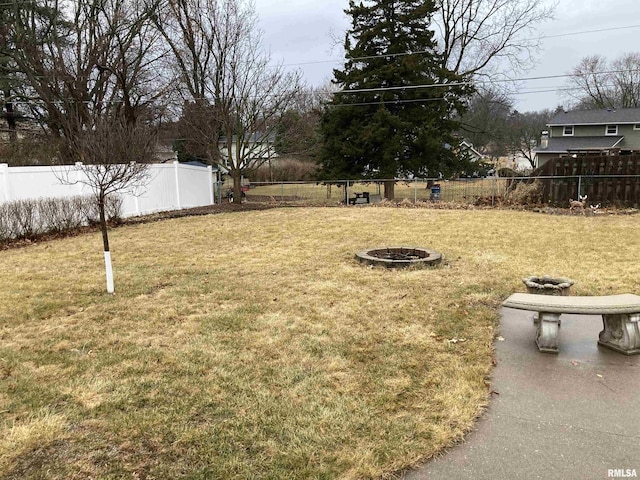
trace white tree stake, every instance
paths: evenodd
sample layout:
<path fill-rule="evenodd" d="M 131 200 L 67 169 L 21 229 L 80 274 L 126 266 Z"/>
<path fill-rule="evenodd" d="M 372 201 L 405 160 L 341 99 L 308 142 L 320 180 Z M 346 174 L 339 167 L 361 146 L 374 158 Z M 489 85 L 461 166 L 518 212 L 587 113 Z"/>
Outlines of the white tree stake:
<path fill-rule="evenodd" d="M 105 251 L 104 254 L 106 274 L 107 290 L 108 293 L 114 293 L 114 282 L 112 269 L 111 256 L 109 251 Z"/>

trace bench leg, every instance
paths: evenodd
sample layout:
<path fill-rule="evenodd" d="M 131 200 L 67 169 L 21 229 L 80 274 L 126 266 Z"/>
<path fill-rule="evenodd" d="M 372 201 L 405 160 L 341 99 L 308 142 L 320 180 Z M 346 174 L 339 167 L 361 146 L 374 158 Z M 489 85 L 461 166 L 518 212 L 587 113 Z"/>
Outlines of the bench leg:
<path fill-rule="evenodd" d="M 532 319 L 534 326 L 537 326 L 539 323 L 539 313 L 537 312 L 535 312 L 532 317 Z M 561 325 L 561 321 L 559 318 L 558 322 L 558 326 L 560 329 Z"/>
<path fill-rule="evenodd" d="M 558 333 L 560 322 L 560 314 L 554 313 L 540 312 L 537 327 L 536 344 L 541 352 L 558 353 Z"/>
<path fill-rule="evenodd" d="M 600 332 L 599 337 L 598 344 L 621 353 L 628 355 L 640 354 L 640 314 L 618 314 L 616 315 L 603 315 L 603 319 L 604 329 Z"/>

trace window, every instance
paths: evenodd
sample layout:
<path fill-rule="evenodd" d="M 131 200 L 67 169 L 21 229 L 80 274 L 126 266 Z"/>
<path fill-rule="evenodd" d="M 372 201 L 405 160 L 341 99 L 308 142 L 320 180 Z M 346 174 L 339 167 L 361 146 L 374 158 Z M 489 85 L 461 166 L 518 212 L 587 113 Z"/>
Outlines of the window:
<path fill-rule="evenodd" d="M 564 126 L 563 131 L 563 136 L 573 136 L 574 134 L 574 126 L 570 125 L 572 126 Z"/>
<path fill-rule="evenodd" d="M 606 135 L 618 135 L 618 125 L 607 125 L 606 128 Z"/>
<path fill-rule="evenodd" d="M 640 130 L 640 124 L 635 124 L 633 128 L 635 130 Z"/>

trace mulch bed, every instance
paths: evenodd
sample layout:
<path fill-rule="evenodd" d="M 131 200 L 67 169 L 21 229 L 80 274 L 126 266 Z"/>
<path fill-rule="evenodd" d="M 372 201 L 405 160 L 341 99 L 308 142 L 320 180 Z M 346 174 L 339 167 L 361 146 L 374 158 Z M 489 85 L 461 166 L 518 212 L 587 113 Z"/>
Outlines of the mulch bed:
<path fill-rule="evenodd" d="M 276 208 L 280 208 L 284 205 L 280 205 L 273 203 L 262 203 L 246 202 L 239 204 L 224 202 L 223 203 L 201 207 L 163 212 L 147 215 L 123 219 L 115 223 L 109 222 L 109 228 L 116 228 L 120 226 L 142 224 L 168 219 L 192 216 L 209 215 L 222 213 L 261 210 Z M 73 237 L 84 234 L 99 231 L 99 225 L 91 225 L 65 232 L 56 232 L 44 234 L 35 239 L 22 239 L 7 243 L 0 243 L 0 250 L 5 250 L 24 247 L 47 241 L 69 237 Z"/>

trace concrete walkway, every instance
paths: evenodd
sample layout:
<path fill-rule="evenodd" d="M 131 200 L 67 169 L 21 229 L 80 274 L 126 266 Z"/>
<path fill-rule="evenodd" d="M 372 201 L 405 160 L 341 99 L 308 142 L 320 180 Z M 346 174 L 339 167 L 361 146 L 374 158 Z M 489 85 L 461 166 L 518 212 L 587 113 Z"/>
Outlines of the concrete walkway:
<path fill-rule="evenodd" d="M 629 357 L 597 346 L 596 342 L 602 326 L 601 316 L 563 315 L 559 338 L 559 355 L 539 353 L 534 341 L 536 331 L 531 320 L 532 313 L 509 309 L 502 309 L 501 335 L 505 340 L 496 342 L 498 364 L 494 372 L 491 389 L 497 393 L 493 394 L 490 406 L 466 441 L 416 470 L 405 474 L 404 480 L 472 479 L 477 480 L 553 479 L 580 480 L 618 478 L 640 478 L 640 355 Z"/>

